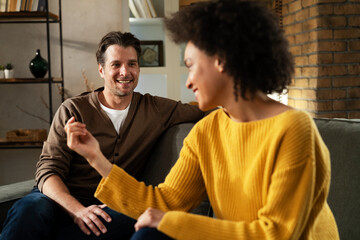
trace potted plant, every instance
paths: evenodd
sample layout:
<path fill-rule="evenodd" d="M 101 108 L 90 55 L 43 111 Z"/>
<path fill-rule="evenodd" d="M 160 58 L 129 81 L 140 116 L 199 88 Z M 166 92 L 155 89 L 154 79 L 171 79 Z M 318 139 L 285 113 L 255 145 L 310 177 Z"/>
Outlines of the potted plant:
<path fill-rule="evenodd" d="M 4 78 L 4 73 L 5 67 L 2 65 L 0 65 L 0 79 Z"/>
<path fill-rule="evenodd" d="M 11 63 L 7 63 L 5 67 L 4 74 L 5 72 L 5 78 L 10 79 L 8 78 L 13 78 L 14 73 L 13 70 L 13 65 Z"/>

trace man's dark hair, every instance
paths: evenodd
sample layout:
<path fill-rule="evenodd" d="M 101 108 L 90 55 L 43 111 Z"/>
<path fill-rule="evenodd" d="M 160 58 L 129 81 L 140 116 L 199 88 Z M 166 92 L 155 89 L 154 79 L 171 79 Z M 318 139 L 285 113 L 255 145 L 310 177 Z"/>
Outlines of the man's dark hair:
<path fill-rule="evenodd" d="M 103 67 L 105 63 L 105 58 L 104 54 L 108 47 L 112 45 L 118 45 L 126 48 L 127 47 L 132 47 L 136 50 L 138 63 L 139 61 L 141 52 L 140 41 L 140 40 L 135 37 L 132 33 L 127 32 L 123 33 L 118 31 L 114 31 L 107 33 L 101 40 L 98 46 L 97 52 L 96 53 L 97 63 L 102 65 Z"/>
<path fill-rule="evenodd" d="M 220 1 L 199 2 L 185 7 L 171 17 L 165 19 L 165 25 L 168 30 L 173 41 L 177 43 L 191 42 L 198 48 L 210 56 L 217 54 L 225 63 L 224 68 L 227 73 L 234 77 L 235 94 L 236 100 L 239 92 L 244 99 L 246 99 L 245 94 L 248 89 L 252 96 L 257 89 L 265 93 L 282 92 L 290 84 L 292 75 L 294 71 L 293 58 L 288 49 L 288 43 L 278 22 L 276 15 L 267 8 L 259 3 L 254 1 L 232 0 L 218 0 Z"/>

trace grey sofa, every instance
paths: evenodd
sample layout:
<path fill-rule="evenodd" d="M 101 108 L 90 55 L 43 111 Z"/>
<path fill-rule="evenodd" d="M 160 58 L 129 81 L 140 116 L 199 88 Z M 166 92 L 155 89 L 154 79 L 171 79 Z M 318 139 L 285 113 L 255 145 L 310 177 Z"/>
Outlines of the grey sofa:
<path fill-rule="evenodd" d="M 360 120 L 330 119 L 315 119 L 318 129 L 330 151 L 332 164 L 332 181 L 328 200 L 337 222 L 341 239 L 345 240 L 360 239 L 360 232 L 358 225 L 360 222 L 360 206 L 359 202 L 360 196 Z M 164 134 L 157 144 L 147 167 L 141 179 L 149 184 L 158 184 L 164 179 L 171 167 L 176 161 L 184 139 L 194 124 L 181 124 L 173 127 Z M 2 225 L 7 211 L 14 201 L 30 191 L 34 182 L 32 180 L 24 182 L 0 187 L 0 225 Z M 206 199 L 198 208 L 192 212 L 205 215 L 212 215 L 209 202 Z"/>

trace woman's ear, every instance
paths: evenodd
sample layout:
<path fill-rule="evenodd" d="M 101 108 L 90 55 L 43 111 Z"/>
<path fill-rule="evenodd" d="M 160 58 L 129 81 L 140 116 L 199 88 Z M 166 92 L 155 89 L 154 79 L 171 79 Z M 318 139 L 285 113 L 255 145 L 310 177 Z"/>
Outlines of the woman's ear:
<path fill-rule="evenodd" d="M 225 68 L 225 61 L 218 56 L 218 58 L 217 56 L 215 62 L 215 66 L 219 71 L 219 72 L 223 73 Z"/>

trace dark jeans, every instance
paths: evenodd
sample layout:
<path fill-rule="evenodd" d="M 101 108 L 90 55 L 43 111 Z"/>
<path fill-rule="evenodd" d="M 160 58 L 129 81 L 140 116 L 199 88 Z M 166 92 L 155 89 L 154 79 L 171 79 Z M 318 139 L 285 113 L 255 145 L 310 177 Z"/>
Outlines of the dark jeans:
<path fill-rule="evenodd" d="M 133 234 L 131 238 L 131 240 L 169 240 L 173 239 L 171 238 L 154 228 L 143 228 Z"/>
<path fill-rule="evenodd" d="M 79 225 L 74 224 L 73 220 L 59 205 L 43 194 L 39 192 L 39 190 L 35 188 L 32 192 L 16 202 L 9 211 L 1 233 L 0 240 L 23 239 L 38 239 L 36 240 L 45 239 L 127 239 L 131 237 L 134 232 L 134 228 L 135 220 L 108 208 L 104 208 L 104 211 L 111 215 L 112 221 L 108 223 L 100 217 L 107 229 L 107 233 L 97 237 L 93 233 L 89 236 L 85 235 L 78 226 Z"/>

